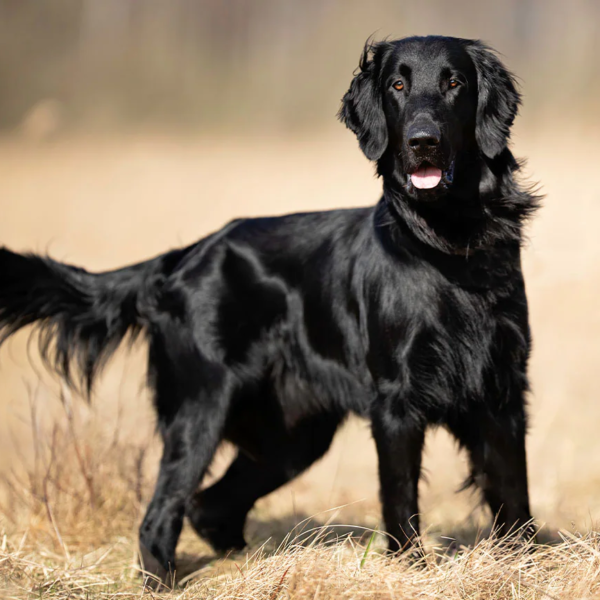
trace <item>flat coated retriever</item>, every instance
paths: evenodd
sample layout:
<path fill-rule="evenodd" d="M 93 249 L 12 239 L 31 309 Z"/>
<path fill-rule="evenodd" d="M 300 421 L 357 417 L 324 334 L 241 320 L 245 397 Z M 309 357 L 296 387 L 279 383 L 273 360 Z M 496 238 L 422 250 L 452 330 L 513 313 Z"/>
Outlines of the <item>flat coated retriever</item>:
<path fill-rule="evenodd" d="M 469 453 L 472 471 L 469 482 L 478 486 L 503 530 L 530 521 L 525 450 L 527 367 L 530 344 L 527 303 L 521 265 L 522 225 L 537 207 L 537 199 L 514 180 L 519 166 L 506 144 L 520 100 L 513 77 L 488 47 L 477 41 L 444 37 L 414 37 L 365 45 L 359 69 L 343 99 L 339 117 L 355 134 L 366 157 L 375 162 L 383 183 L 383 197 L 374 207 L 238 220 L 192 245 L 120 270 L 96 274 L 43 257 L 0 249 L 0 326 L 3 340 L 27 324 L 39 323 L 42 356 L 68 381 L 91 389 L 95 374 L 129 330 L 146 333 L 149 343 L 149 376 L 164 447 L 156 489 L 140 529 L 140 547 L 145 568 L 168 582 L 184 517 L 218 550 L 244 547 L 244 520 L 256 501 L 296 477 L 326 452 L 339 426 L 350 412 L 370 419 L 378 456 L 383 513 L 391 551 L 413 547 L 419 530 L 418 484 L 425 431 L 429 425 L 444 425 Z M 197 490 L 221 440 L 229 440 L 240 450 L 222 479 L 207 489 Z"/>

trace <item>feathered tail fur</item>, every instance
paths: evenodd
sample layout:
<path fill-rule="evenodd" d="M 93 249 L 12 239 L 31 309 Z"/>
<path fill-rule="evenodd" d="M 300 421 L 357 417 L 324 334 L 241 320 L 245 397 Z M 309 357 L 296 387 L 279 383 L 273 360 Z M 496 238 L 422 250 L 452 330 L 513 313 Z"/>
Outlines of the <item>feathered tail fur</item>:
<path fill-rule="evenodd" d="M 121 269 L 97 274 L 33 254 L 19 254 L 0 247 L 0 344 L 21 328 L 34 323 L 39 327 L 39 342 L 41 354 L 45 362 L 62 376 L 69 384 L 78 383 L 89 393 L 96 373 L 116 349 L 128 331 L 136 335 L 148 325 L 148 311 L 143 309 L 186 250 L 174 251 L 151 260 Z M 74 382 L 73 371 L 77 371 L 81 381 Z"/>

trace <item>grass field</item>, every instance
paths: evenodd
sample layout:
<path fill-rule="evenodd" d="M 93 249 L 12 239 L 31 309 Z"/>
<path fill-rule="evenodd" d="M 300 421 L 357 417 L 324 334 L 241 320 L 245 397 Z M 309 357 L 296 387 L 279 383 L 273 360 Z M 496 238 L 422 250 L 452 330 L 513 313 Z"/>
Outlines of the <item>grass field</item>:
<path fill-rule="evenodd" d="M 588 173 L 600 159 L 600 151 L 591 141 L 582 149 L 581 132 L 571 128 L 557 151 L 553 133 L 516 132 L 515 154 L 529 157 L 527 171 L 548 196 L 530 231 L 524 258 L 534 337 L 528 447 L 532 511 L 543 527 L 539 548 L 501 546 L 485 538 L 491 522 L 472 492 L 455 493 L 466 472 L 465 458 L 442 430 L 428 434 L 420 504 L 429 556 L 419 566 L 381 556 L 384 538 L 374 532 L 380 525 L 375 454 L 366 423 L 352 421 L 339 433 L 329 454 L 303 476 L 260 502 L 252 513 L 247 532 L 250 545 L 247 554 L 218 558 L 186 528 L 179 549 L 179 587 L 165 598 L 313 598 L 600 598 L 600 415 L 598 372 L 600 353 L 600 241 L 600 190 Z M 0 141 L 0 242 L 14 249 L 41 251 L 92 270 L 114 268 L 193 241 L 234 217 L 368 204 L 377 200 L 380 186 L 349 133 L 341 132 L 314 138 L 181 140 L 159 137 L 67 140 L 39 145 L 10 140 Z M 0 351 L 0 582 L 6 598 L 76 599 L 139 598 L 142 592 L 136 565 L 136 529 L 151 492 L 160 450 L 144 383 L 144 346 L 118 352 L 101 381 L 90 407 L 72 395 L 41 367 L 34 346 L 27 348 L 27 334 L 18 335 Z M 217 476 L 231 454 L 226 447 L 219 454 L 212 476 Z"/>

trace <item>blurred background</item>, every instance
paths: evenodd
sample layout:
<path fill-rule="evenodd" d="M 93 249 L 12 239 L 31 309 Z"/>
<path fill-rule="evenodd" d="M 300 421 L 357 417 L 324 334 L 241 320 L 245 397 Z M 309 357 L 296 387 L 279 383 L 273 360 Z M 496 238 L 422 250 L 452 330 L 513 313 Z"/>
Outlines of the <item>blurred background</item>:
<path fill-rule="evenodd" d="M 115 268 L 196 240 L 234 217 L 366 205 L 377 201 L 381 186 L 352 135 L 335 119 L 340 100 L 349 85 L 365 40 L 429 33 L 482 39 L 502 53 L 504 62 L 518 75 L 525 102 L 512 136 L 515 155 L 528 158 L 526 180 L 540 183 L 547 200 L 530 228 L 524 256 L 535 346 L 532 361 L 531 428 L 528 442 L 533 514 L 551 526 L 589 530 L 600 518 L 600 302 L 600 184 L 598 180 L 600 119 L 600 3 L 595 0 L 413 0 L 169 0 L 0 0 L 0 243 L 21 251 L 39 251 L 92 270 Z M 367 425 L 353 421 L 338 437 L 332 452 L 306 475 L 259 504 L 255 536 L 263 538 L 270 522 L 293 524 L 297 519 L 349 502 L 341 518 L 373 527 L 379 520 L 375 457 Z M 50 436 L 54 420 L 64 418 L 60 384 L 45 372 L 27 335 L 21 333 L 0 350 L 0 474 L 17 469 L 17 459 L 27 462 L 32 453 L 30 436 Z M 76 399 L 68 409 L 137 445 L 151 441 L 158 452 L 144 379 L 145 347 L 138 343 L 131 352 L 121 352 L 107 370 L 90 407 Z M 426 526 L 446 533 L 462 529 L 478 517 L 476 496 L 454 493 L 465 474 L 465 460 L 442 430 L 428 437 L 422 507 Z M 88 456 L 102 456 L 89 438 Z M 111 439 L 108 432 L 92 442 L 101 445 Z M 148 462 L 149 480 L 156 464 Z"/>
<path fill-rule="evenodd" d="M 338 101 L 356 64 L 361 45 L 371 33 L 377 38 L 434 33 L 486 39 L 505 55 L 523 81 L 528 100 L 523 116 L 533 125 L 541 125 L 564 110 L 593 111 L 600 87 L 599 42 L 600 5 L 593 0 L 509 0 L 502 2 L 456 0 L 451 3 L 440 0 L 378 0 L 368 3 L 352 0 L 254 0 L 101 0 L 53 0 L 43 3 L 26 0 L 1 0 L 0 5 L 0 125 L 6 132 L 24 125 L 30 132 L 46 118 L 44 134 L 66 130 L 128 130 L 145 127 L 184 132 L 285 132 L 332 127 Z"/>

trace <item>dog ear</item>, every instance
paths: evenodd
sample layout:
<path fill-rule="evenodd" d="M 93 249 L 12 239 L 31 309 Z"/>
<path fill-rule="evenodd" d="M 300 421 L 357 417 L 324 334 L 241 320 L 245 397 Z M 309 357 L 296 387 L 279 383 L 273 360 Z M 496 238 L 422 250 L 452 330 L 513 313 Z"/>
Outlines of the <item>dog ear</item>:
<path fill-rule="evenodd" d="M 380 54 L 381 43 L 374 46 L 367 40 L 359 64 L 359 72 L 355 76 L 348 91 L 342 99 L 342 105 L 338 114 L 339 119 L 351 130 L 356 134 L 361 149 L 369 160 L 375 161 L 380 159 L 388 145 L 388 135 L 386 119 L 383 110 L 380 86 L 378 78 L 381 60 L 371 59 L 369 55 L 374 51 L 376 55 Z"/>
<path fill-rule="evenodd" d="M 510 134 L 510 129 L 517 114 L 521 99 L 520 95 L 516 88 L 516 83 L 513 75 L 505 68 L 492 49 L 478 41 L 470 41 L 466 47 L 476 69 L 478 82 L 478 100 L 475 135 L 478 144 L 484 154 L 490 158 L 496 157 L 507 145 Z"/>

